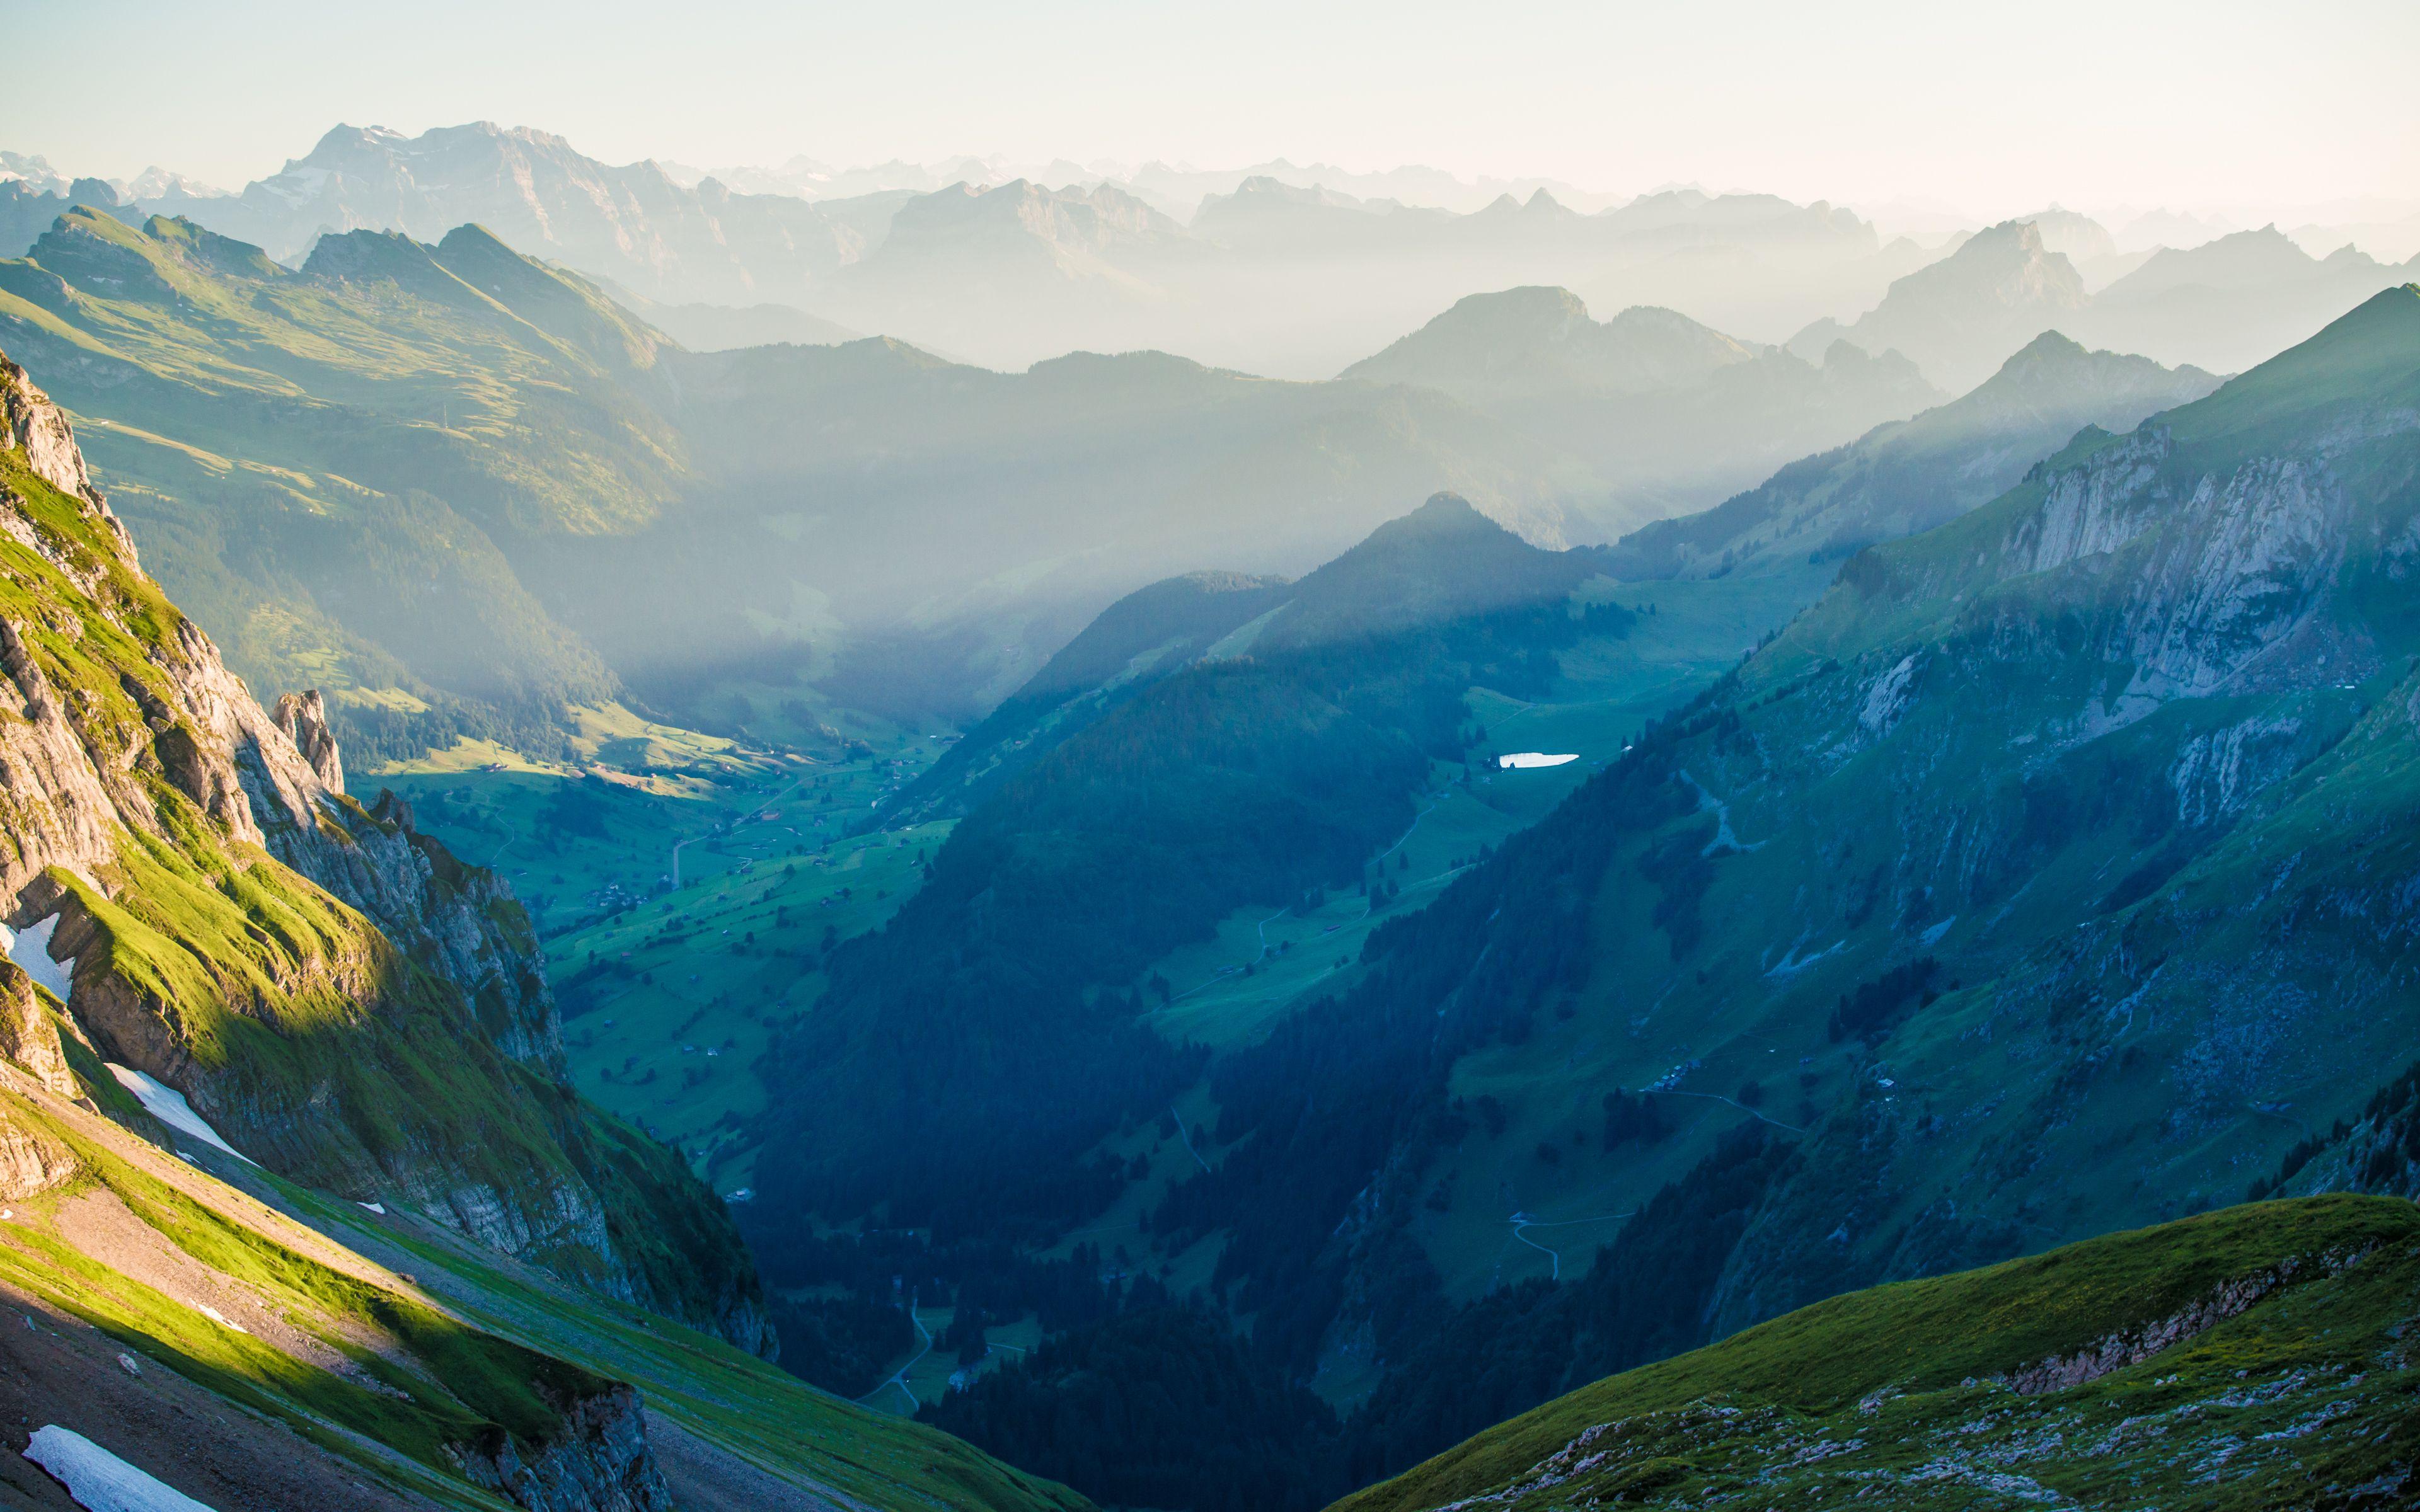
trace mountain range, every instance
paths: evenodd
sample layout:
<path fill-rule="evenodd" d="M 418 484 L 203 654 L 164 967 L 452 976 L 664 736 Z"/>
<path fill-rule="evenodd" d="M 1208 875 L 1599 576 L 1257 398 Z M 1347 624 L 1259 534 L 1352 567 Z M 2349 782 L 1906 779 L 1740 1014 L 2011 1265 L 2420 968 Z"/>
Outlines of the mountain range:
<path fill-rule="evenodd" d="M 293 656 L 337 647 L 342 676 L 320 676 L 340 714 L 446 695 L 510 720 L 611 694 L 616 676 L 671 688 L 703 666 L 755 656 L 830 657 L 854 639 L 955 622 L 974 606 L 1025 603 L 1044 622 L 1240 541 L 1271 565 L 1308 564 L 1380 517 L 1381 501 L 1450 482 L 1544 532 L 1558 528 L 1558 463 L 1488 421 L 1422 391 L 1268 383 L 1156 356 L 1068 359 L 1016 377 L 963 368 L 892 342 L 690 355 L 584 285 L 512 254 L 481 230 L 458 230 L 435 247 L 367 231 L 324 239 L 301 272 L 196 227 L 156 219 L 146 231 L 79 210 L 0 274 L 0 312 L 16 347 L 49 364 L 138 521 L 205 547 L 164 556 L 171 589 L 212 615 L 248 673 L 293 678 Z M 999 477 L 994 507 L 936 539 L 931 508 L 952 508 L 965 478 Z M 626 573 L 650 586 L 625 595 L 596 593 Z M 800 433 L 837 438 L 841 446 L 794 447 Z"/>
<path fill-rule="evenodd" d="M 1496 394 L 1454 378 L 1455 323 L 1484 326 L 1557 292 L 1484 299 L 1344 381 L 1275 383 L 1156 354 L 1067 357 L 1010 376 L 954 364 L 892 341 L 689 352 L 586 282 L 511 252 L 482 228 L 458 228 L 434 245 L 372 231 L 323 238 L 300 271 L 189 223 L 75 209 L 0 272 L 0 328 L 87 420 L 87 440 L 140 530 L 159 533 L 163 581 L 215 625 L 242 671 L 266 685 L 319 684 L 346 737 L 382 756 L 468 731 L 540 742 L 568 709 L 632 690 L 720 729 L 796 725 L 779 711 L 811 683 L 903 713 L 968 707 L 1002 697 L 1097 608 L 1140 583 L 1213 560 L 1250 572 L 1298 572 L 1348 545 L 1404 498 L 1450 487 L 1542 541 L 1611 533 L 1744 483 L 1782 449 L 1830 445 L 1937 398 L 1893 360 L 1838 359 L 1819 369 L 1652 311 L 1620 316 L 1616 345 L 1667 330 L 1699 354 L 1610 380 L 1546 364 Z M 1692 445 L 1737 455 L 1692 469 Z M 1513 317 L 1507 353 L 1537 334 Z M 962 502 L 971 479 L 987 490 L 981 511 Z"/>
<path fill-rule="evenodd" d="M 1478 1297 L 1464 1339 L 1492 1338 L 1497 1397 L 1437 1388 L 1451 1354 L 1404 1357 L 1369 1412 L 1450 1436 L 1575 1381 L 1859 1285 L 1950 1268 L 2233 1200 L 2309 1134 L 2359 1113 L 2410 1041 L 2390 913 L 2408 840 L 2397 808 L 2414 732 L 2393 600 L 2414 454 L 2400 420 L 2420 365 L 2420 289 L 2381 293 L 2304 346 L 2121 437 L 2089 430 L 1993 501 L 1933 531 L 1852 557 L 1834 589 L 1692 708 L 1655 728 L 1546 823 L 1509 843 L 1370 959 L 1371 976 L 1233 1065 L 1217 1143 L 1233 1142 L 1175 1233 L 1240 1223 L 1228 1263 L 1290 1193 L 1373 1193 L 1299 1220 L 1346 1226 L 1309 1267 L 1269 1240 L 1241 1304 L 1300 1295 L 1330 1266 L 1322 1349 L 1390 1327 L 1484 1276 L 1443 1264 L 1500 1227 L 1506 1200 L 1537 1220 L 1637 1211 L 1575 1289 Z M 1446 1117 L 1485 1095 L 1504 1105 L 1481 1140 Z M 1415 1236 L 1439 1268 L 1406 1267 L 1392 1234 Z"/>
<path fill-rule="evenodd" d="M 2087 427 L 2125 431 L 2150 414 L 2204 396 L 2220 381 L 2197 368 L 2166 369 L 2144 358 L 2092 351 L 2053 331 L 2036 337 L 1983 383 L 1959 398 L 1902 421 L 1879 425 L 1849 445 L 1807 456 L 1711 510 L 1645 525 L 1615 543 L 1608 571 L 1629 581 L 1783 573 L 1840 561 L 1873 544 L 1929 530 L 2004 492 L 2036 462 Z"/>
<path fill-rule="evenodd" d="M 1076 348 L 1171 350 L 1212 364 L 1290 378 L 1326 377 L 1472 290 L 1547 283 L 1571 288 L 1598 309 L 1660 305 L 1764 342 L 1819 326 L 1793 346 L 1816 362 L 1841 322 L 1872 350 L 1898 347 L 1952 393 L 1969 386 L 2043 326 L 2019 331 L 2036 305 L 2064 328 L 2080 288 L 2096 296 L 2166 245 L 2198 251 L 2221 232 L 2188 217 L 2128 222 L 2125 243 L 2086 215 L 2054 207 L 2008 224 L 2035 224 L 2068 271 L 2004 254 L 1993 275 L 1979 253 L 1952 283 L 1981 285 L 1973 298 L 1921 280 L 1883 309 L 1891 283 L 1962 247 L 1966 232 L 1929 251 L 1833 204 L 1670 187 L 1620 201 L 1539 179 L 1466 187 L 1429 169 L 1371 175 L 1284 163 L 1215 174 L 1154 165 L 1124 175 L 1061 162 L 1013 172 L 996 159 L 837 172 L 803 158 L 781 169 L 707 173 L 659 162 L 606 165 L 544 131 L 482 122 L 407 135 L 342 125 L 278 172 L 230 194 L 154 168 L 130 181 L 75 178 L 12 153 L 0 167 L 0 253 L 19 253 L 70 204 L 183 217 L 298 264 L 319 235 L 367 227 L 433 240 L 461 223 L 485 224 L 509 245 L 667 305 L 786 306 L 852 330 L 891 335 L 983 365 L 1015 368 Z M 2348 301 L 2393 283 L 2347 236 L 2391 261 L 2410 254 L 2408 231 L 2368 224 L 2258 232 L 2287 250 L 2333 249 L 2327 258 L 2274 256 L 2253 302 L 2204 296 L 2192 307 L 2138 308 L 2150 285 L 2123 292 L 2086 340 L 2164 361 L 2237 371 L 2309 333 Z M 1141 238 L 1104 229 L 1154 217 L 1161 224 Z M 912 203 L 912 236 L 890 246 L 896 217 Z M 766 340 L 783 339 L 790 318 L 767 312 Z"/>
<path fill-rule="evenodd" d="M 297 264 L 321 235 L 375 228 L 433 241 L 462 223 L 484 224 L 508 244 L 666 304 L 782 305 L 990 365 L 1016 368 L 1085 346 L 1116 352 L 1148 346 L 1276 377 L 1325 377 L 1473 288 L 1542 282 L 1572 283 L 1599 304 L 1676 303 L 1721 325 L 1747 318 L 1780 334 L 1823 310 L 1862 304 L 1921 258 L 1910 243 L 1886 248 L 1849 211 L 1761 196 L 1669 190 L 1590 215 L 1566 208 L 1542 184 L 1456 214 L 1295 185 L 1298 173 L 1243 176 L 1188 207 L 1185 224 L 1153 204 L 1150 183 L 993 181 L 986 171 L 952 184 L 910 175 L 892 187 L 807 201 L 788 193 L 750 193 L 649 162 L 609 166 L 543 131 L 476 123 L 408 136 L 378 128 L 335 127 L 305 155 L 236 193 L 203 193 L 167 177 L 117 186 L 20 177 L 0 186 L 0 251 L 17 253 L 74 202 L 116 211 L 134 224 L 153 213 L 180 217 Z"/>
<path fill-rule="evenodd" d="M 2163 249 L 2092 293 L 2073 263 L 2035 222 L 2011 220 L 1966 239 L 1951 255 L 1894 283 L 1881 302 L 1851 323 L 1818 320 L 1790 339 L 1788 348 L 1810 359 L 1841 339 L 1876 351 L 1896 350 L 1915 360 L 1930 378 L 1956 391 L 1980 380 L 2005 358 L 2045 330 L 2057 330 L 2088 343 L 2223 372 L 2242 370 L 2310 335 L 2354 301 L 2410 279 L 2413 267 L 2382 264 L 2350 246 L 2316 259 L 2273 227 L 2226 235 L 2188 250 Z"/>
<path fill-rule="evenodd" d="M 1086 1464 L 1064 1412 L 1108 1379 L 1156 1392 L 1163 1371 L 1227 1370 L 1258 1413 L 1306 1383 L 1340 1409 L 1269 1444 L 1293 1499 L 1385 1475 L 1560 1392 L 1856 1288 L 1977 1265 L 2278 1190 L 2402 1190 L 2410 1108 L 2398 903 L 2411 866 L 2400 796 L 2415 737 L 2397 599 L 2413 473 L 2409 390 L 2420 379 L 2420 288 L 2380 293 L 2304 345 L 2228 382 L 2039 341 L 1975 400 L 1798 466 L 1845 478 L 1882 539 L 1824 568 L 1833 585 L 1800 614 L 1774 568 L 1623 584 L 1603 576 L 1627 550 L 1545 553 L 1439 500 L 1336 562 L 1333 582 L 1385 582 L 1358 635 L 1287 642 L 1299 590 L 1243 577 L 1179 579 L 1118 606 L 901 803 L 964 816 L 888 926 L 830 951 L 815 1008 L 766 1061 L 770 1085 L 804 1089 L 764 1115 L 751 1242 L 789 1286 L 844 1273 L 824 1225 L 863 1215 L 911 1227 L 914 1263 L 956 1274 L 1009 1235 L 1123 1234 L 1121 1260 L 1251 1321 L 1249 1352 L 1228 1360 L 1221 1328 L 1150 1312 L 1072 1325 L 1062 1354 L 1005 1369 L 933 1418 L 1020 1463 Z M 1720 675 L 1642 704 L 1647 652 L 1688 625 L 1689 582 L 1763 593 L 1778 632 Z M 1581 760 L 1534 779 L 1493 760 L 1528 718 L 1573 734 Z M 2037 386 L 2065 369 L 2110 420 L 2066 435 Z M 1878 504 L 1925 476 L 1976 481 L 1923 516 Z M 984 1273 L 996 1312 L 1035 1283 Z M 1141 1492 L 1099 1470 L 1078 1481 L 1111 1499 Z"/>
<path fill-rule="evenodd" d="M 1344 379 L 1415 384 L 1438 390 L 1591 467 L 1616 508 L 1598 517 L 1604 534 L 1618 533 L 1626 515 L 1676 513 L 1751 484 L 1780 462 L 1915 412 L 1945 396 L 1895 350 L 1873 356 L 1844 341 L 1807 361 L 1779 349 L 1750 347 L 1668 309 L 1634 306 L 1599 324 L 1575 294 L 1557 288 L 1526 288 L 1466 298 L 1425 326 L 1344 371 Z"/>

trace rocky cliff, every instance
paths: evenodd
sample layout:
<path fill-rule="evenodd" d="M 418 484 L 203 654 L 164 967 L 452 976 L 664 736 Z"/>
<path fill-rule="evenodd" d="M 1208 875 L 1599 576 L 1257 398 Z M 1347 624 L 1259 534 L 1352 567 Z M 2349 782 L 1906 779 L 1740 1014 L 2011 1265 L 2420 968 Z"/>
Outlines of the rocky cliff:
<path fill-rule="evenodd" d="M 752 1272 L 721 1206 L 670 1154 L 609 1125 L 564 1080 L 557 1019 L 526 916 L 499 880 L 412 829 L 408 810 L 391 797 L 367 810 L 343 793 L 341 760 L 316 693 L 262 707 L 142 570 L 132 541 L 91 482 L 67 420 L 20 367 L 0 360 L 0 668 L 7 679 L 0 714 L 0 917 L 16 931 L 19 964 L 39 949 L 68 987 L 62 1024 L 102 1055 L 177 1089 L 231 1142 L 265 1165 L 361 1200 L 404 1201 L 473 1238 L 624 1297 L 714 1326 L 752 1350 L 768 1345 Z M 35 1068 L 48 1025 L 21 1002 L 10 1022 Z"/>
<path fill-rule="evenodd" d="M 514 1501 L 529 1512 L 673 1512 L 675 1504 L 647 1442 L 637 1393 L 625 1385 L 574 1400 L 565 1411 L 563 1431 L 554 1442 L 527 1454 L 507 1432 L 492 1429 L 479 1443 L 456 1450 L 466 1478 Z"/>

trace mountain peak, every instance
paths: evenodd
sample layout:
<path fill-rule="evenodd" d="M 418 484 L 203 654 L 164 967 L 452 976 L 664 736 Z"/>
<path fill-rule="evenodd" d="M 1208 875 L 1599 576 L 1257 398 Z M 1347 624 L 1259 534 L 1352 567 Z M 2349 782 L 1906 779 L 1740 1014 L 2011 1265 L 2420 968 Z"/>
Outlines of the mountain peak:
<path fill-rule="evenodd" d="M 1380 525 L 1359 543 L 1302 579 L 1292 592 L 1286 619 L 1269 632 L 1270 643 L 1302 645 L 1382 633 L 1404 626 L 1560 595 L 1595 569 L 1586 553 L 1550 551 L 1532 545 L 1452 491 L 1438 491 L 1411 512 Z"/>
<path fill-rule="evenodd" d="M 2019 365 L 2072 360 L 2089 355 L 2089 349 L 2056 330 L 2045 330 L 2003 363 L 2003 372 Z"/>
<path fill-rule="evenodd" d="M 1478 530 L 1501 532 L 1504 528 L 1482 514 L 1463 496 L 1454 492 L 1442 490 L 1433 494 L 1419 506 L 1388 526 L 1379 527 L 1383 531 L 1397 525 L 1430 532 L 1456 530 Z"/>
<path fill-rule="evenodd" d="M 402 232 L 364 229 L 323 235 L 315 245 L 302 270 L 306 276 L 349 279 L 381 276 L 394 277 L 429 266 L 428 248 Z"/>
<path fill-rule="evenodd" d="M 517 259 L 520 256 L 485 225 L 475 222 L 467 222 L 448 232 L 438 244 L 439 251 L 450 254 L 470 253 L 494 253 L 511 256 Z"/>
<path fill-rule="evenodd" d="M 2050 255 L 2041 229 L 2036 219 L 2004 221 L 1976 233 L 1942 262 L 1946 264 L 1962 260 L 1970 265 L 2007 261 L 2033 261 Z"/>
<path fill-rule="evenodd" d="M 1377 526 L 1360 543 L 1305 579 L 1307 585 L 1351 563 L 1375 556 L 1394 556 L 1404 551 L 1420 552 L 1449 541 L 1456 542 L 1453 550 L 1466 550 L 1473 541 L 1518 543 L 1520 537 L 1481 511 L 1460 493 L 1440 489 L 1413 510 Z M 1537 550 L 1521 542 L 1522 552 Z"/>
<path fill-rule="evenodd" d="M 2129 429 L 2147 414 L 2200 397 L 2218 386 L 2216 378 L 2189 364 L 2169 368 L 2149 358 L 2090 348 L 2055 330 L 2042 332 L 2008 359 L 1993 376 L 1965 394 L 1932 412 L 1935 425 L 2010 425 L 2019 414 L 2045 421 L 2055 415 L 2062 425 L 2092 418 L 2118 430 Z"/>
<path fill-rule="evenodd" d="M 1345 371 L 1344 376 L 1380 381 L 1418 383 L 1462 396 L 1577 383 L 1597 391 L 1634 392 L 1701 379 L 1716 369 L 1755 356 L 1746 347 L 1676 312 L 1657 306 L 1630 306 L 1604 323 L 1593 320 L 1580 296 L 1556 285 L 1528 285 L 1464 298 L 1422 327 Z"/>
<path fill-rule="evenodd" d="M 1978 383 L 2055 319 L 2069 317 L 2090 303 L 2081 276 L 2069 257 L 2046 245 L 2040 226 L 2029 220 L 2009 220 L 1978 232 L 1949 255 L 1893 281 L 1881 302 L 1845 330 L 1829 320 L 1816 322 L 1792 339 L 1789 348 L 1806 357 L 1839 334 L 1872 352 L 1895 347 L 1914 361 L 1931 379 L 1956 393 Z"/>

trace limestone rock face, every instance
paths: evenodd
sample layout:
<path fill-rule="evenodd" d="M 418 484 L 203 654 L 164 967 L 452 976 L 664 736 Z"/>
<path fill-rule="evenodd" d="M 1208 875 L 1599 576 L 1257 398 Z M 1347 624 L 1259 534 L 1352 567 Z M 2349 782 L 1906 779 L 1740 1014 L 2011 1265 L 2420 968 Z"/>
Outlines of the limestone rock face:
<path fill-rule="evenodd" d="M 288 695 L 264 710 L 201 630 L 162 598 L 90 478 L 68 421 L 21 369 L 0 357 L 0 447 L 65 498 L 72 521 L 35 485 L 0 482 L 0 535 L 40 560 L 8 567 L 0 595 L 0 920 L 20 929 L 50 921 L 49 955 L 72 969 L 68 1015 L 104 1057 L 158 1077 L 255 1160 L 365 1197 L 400 1198 L 467 1235 L 625 1300 L 664 1308 L 761 1351 L 767 1344 L 759 1292 L 735 1232 L 700 1273 L 717 1281 L 703 1289 L 622 1254 L 607 1216 L 615 1179 L 566 1080 L 558 1015 L 528 915 L 491 871 L 464 864 L 412 825 L 409 808 L 390 793 L 367 809 L 344 792 L 342 759 L 318 691 Z M 279 1022 L 277 1003 L 310 1002 L 319 1029 L 388 1044 L 449 996 L 460 1007 L 434 1010 L 556 1089 L 544 1095 L 491 1068 L 475 1095 L 513 1103 L 522 1155 L 500 1160 L 458 1115 L 439 1138 L 413 1097 L 345 1091 L 342 1074 L 264 1082 L 198 1023 Z M 252 941 L 151 940 L 118 913 L 138 869 L 206 850 L 204 874 L 159 885 L 216 889 Z M 72 1096 L 54 1026 L 21 970 L 0 968 L 0 1055 Z M 280 863 L 361 917 L 327 926 L 308 949 L 279 946 L 275 910 L 244 912 L 248 872 L 273 892 L 300 886 Z M 278 1029 L 259 1053 L 287 1057 Z M 616 1220 L 645 1224 L 661 1215 L 631 1211 Z M 211 834 L 191 836 L 196 810 Z M 702 1187 L 678 1200 L 715 1201 Z"/>
<path fill-rule="evenodd" d="M 65 1148 L 5 1113 L 0 1113 L 0 1200 L 18 1201 L 66 1181 L 78 1168 L 75 1159 Z"/>
<path fill-rule="evenodd" d="M 6 435 L 0 437 L 0 448 L 22 448 L 32 470 L 67 494 L 81 496 L 98 507 L 101 503 L 64 414 L 18 365 L 0 355 L 0 413 L 6 416 Z"/>
<path fill-rule="evenodd" d="M 336 742 L 315 715 L 321 696 L 316 691 L 280 699 L 281 727 L 290 705 L 315 754 L 291 766 L 283 757 L 301 752 L 280 727 L 280 749 L 251 742 L 234 743 L 237 772 L 271 853 L 374 920 L 388 938 L 426 966 L 451 980 L 473 1006 L 488 1035 L 505 1054 L 559 1080 L 564 1074 L 560 1023 L 533 926 L 505 883 L 487 868 L 465 865 L 434 838 L 414 828 L 409 806 L 390 792 L 365 810 L 320 774 L 343 771 Z"/>
<path fill-rule="evenodd" d="M 322 783 L 332 791 L 342 792 L 345 785 L 337 744 L 327 727 L 323 696 L 316 689 L 298 694 L 281 695 L 274 708 L 274 720 L 307 761 Z"/>
<path fill-rule="evenodd" d="M 672 1512 L 675 1503 L 646 1440 L 637 1394 L 625 1385 L 572 1404 L 566 1415 L 566 1432 L 538 1455 L 526 1458 L 509 1438 L 499 1433 L 492 1442 L 458 1451 L 466 1477 L 534 1512 Z"/>
<path fill-rule="evenodd" d="M 79 1094 L 78 1085 L 67 1062 L 57 1028 L 35 990 L 31 978 L 12 962 L 0 960 L 0 1057 L 25 1070 L 45 1089 L 70 1099 Z"/>

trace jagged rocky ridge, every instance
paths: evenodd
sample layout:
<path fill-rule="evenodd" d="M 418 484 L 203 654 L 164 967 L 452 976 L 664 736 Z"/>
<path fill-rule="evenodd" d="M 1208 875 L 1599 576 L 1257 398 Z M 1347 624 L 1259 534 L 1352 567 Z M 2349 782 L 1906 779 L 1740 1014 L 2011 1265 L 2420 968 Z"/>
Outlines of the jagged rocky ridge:
<path fill-rule="evenodd" d="M 67 420 L 21 368 L 1 359 L 0 660 L 14 697 L 0 716 L 0 897 L 23 963 L 39 949 L 73 982 L 61 1013 L 9 987 L 11 1057 L 37 1068 L 56 1063 L 64 1035 L 177 1089 L 228 1139 L 265 1165 L 360 1200 L 401 1200 L 487 1244 L 717 1331 L 751 1350 L 771 1349 L 752 1268 L 719 1203 L 672 1156 L 581 1103 L 563 1074 L 557 1018 L 526 916 L 497 877 L 453 858 L 390 795 L 367 810 L 343 793 L 341 761 L 315 693 L 264 709 L 141 569 L 131 539 L 92 484 Z"/>
<path fill-rule="evenodd" d="M 1931 529 L 2014 486 L 2035 461 L 2057 450 L 2086 425 L 2127 431 L 2150 414 L 2204 396 L 2220 380 L 2195 368 L 2166 369 L 2145 358 L 2089 350 L 2054 331 L 2037 337 L 1978 388 L 1908 420 L 1882 424 L 1850 444 L 1791 463 L 1758 486 L 1703 513 L 1653 522 L 1620 540 L 1608 553 L 1608 572 L 1626 580 L 1776 573 L 1839 561 L 1870 545 Z"/>

